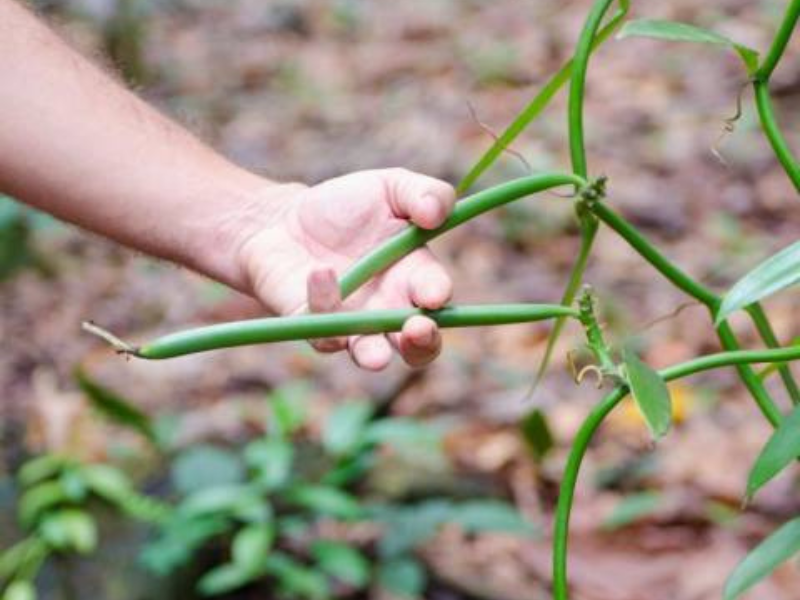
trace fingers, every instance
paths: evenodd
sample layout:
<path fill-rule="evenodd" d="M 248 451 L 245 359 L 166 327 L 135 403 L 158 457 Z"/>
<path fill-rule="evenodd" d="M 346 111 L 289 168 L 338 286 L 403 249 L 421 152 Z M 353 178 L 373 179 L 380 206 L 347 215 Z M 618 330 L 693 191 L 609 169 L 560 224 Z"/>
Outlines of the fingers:
<path fill-rule="evenodd" d="M 327 313 L 341 310 L 342 300 L 335 271 L 329 267 L 323 267 L 312 270 L 309 274 L 307 280 L 307 294 L 309 311 L 313 313 Z M 326 353 L 341 351 L 347 347 L 347 339 L 342 337 L 329 338 L 310 340 L 311 345 L 318 351 Z"/>
<path fill-rule="evenodd" d="M 419 265 L 411 271 L 408 283 L 408 292 L 411 302 L 418 307 L 433 310 L 441 308 L 451 299 L 453 291 L 453 282 L 446 270 L 433 256 L 429 251 L 425 250 L 420 253 Z"/>
<path fill-rule="evenodd" d="M 455 203 L 456 193 L 451 185 L 441 180 L 402 169 L 388 169 L 380 172 L 387 192 L 387 200 L 395 216 L 408 219 L 415 224 L 425 229 L 434 229 L 442 225 L 451 212 Z"/>
<path fill-rule="evenodd" d="M 392 337 L 399 353 L 407 364 L 412 367 L 421 367 L 430 363 L 440 354 L 442 346 L 441 334 L 435 322 L 427 316 L 413 316 L 406 321 L 401 332 Z"/>
<path fill-rule="evenodd" d="M 380 371 L 387 367 L 391 361 L 393 352 L 390 344 L 387 338 L 382 335 L 369 335 L 365 336 L 355 336 L 350 338 L 348 345 L 351 358 L 359 367 L 371 371 Z"/>

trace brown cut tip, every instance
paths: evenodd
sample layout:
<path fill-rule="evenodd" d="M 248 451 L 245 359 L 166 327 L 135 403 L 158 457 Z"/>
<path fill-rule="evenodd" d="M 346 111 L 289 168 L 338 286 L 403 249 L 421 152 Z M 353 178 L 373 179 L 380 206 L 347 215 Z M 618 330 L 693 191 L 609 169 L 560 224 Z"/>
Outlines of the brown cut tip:
<path fill-rule="evenodd" d="M 83 330 L 96 336 L 102 339 L 112 346 L 118 354 L 132 355 L 134 356 L 138 355 L 138 348 L 122 340 L 106 330 L 100 327 L 91 321 L 85 321 L 81 323 Z"/>

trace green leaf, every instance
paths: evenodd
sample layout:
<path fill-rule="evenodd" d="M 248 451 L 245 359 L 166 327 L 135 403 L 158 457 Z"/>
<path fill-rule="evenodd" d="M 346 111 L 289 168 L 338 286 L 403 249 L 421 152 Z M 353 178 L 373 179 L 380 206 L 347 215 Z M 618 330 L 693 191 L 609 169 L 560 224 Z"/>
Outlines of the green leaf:
<path fill-rule="evenodd" d="M 197 589 L 203 596 L 214 596 L 233 591 L 249 583 L 260 576 L 258 574 L 246 569 L 235 563 L 229 563 L 220 565 L 207 572 L 199 581 L 197 585 Z"/>
<path fill-rule="evenodd" d="M 244 485 L 227 485 L 202 490 L 187 497 L 178 509 L 182 515 L 188 518 L 193 518 L 207 516 L 221 516 L 238 519 L 249 522 L 262 522 L 270 520 L 271 512 L 269 504 L 252 488 Z"/>
<path fill-rule="evenodd" d="M 324 575 L 303 565 L 289 556 L 281 552 L 273 552 L 267 558 L 265 568 L 266 572 L 274 577 L 278 581 L 280 594 L 292 598 L 302 598 L 310 600 L 322 600 L 330 596 L 329 585 Z"/>
<path fill-rule="evenodd" d="M 63 502 L 68 502 L 70 499 L 59 482 L 49 481 L 37 485 L 31 488 L 22 495 L 18 502 L 18 509 L 20 521 L 24 527 L 31 527 L 43 512 Z"/>
<path fill-rule="evenodd" d="M 726 583 L 724 591 L 724 600 L 734 600 L 757 583 L 773 572 L 777 567 L 800 551 L 800 518 L 796 518 L 784 524 L 747 555 L 745 559 L 735 568 Z"/>
<path fill-rule="evenodd" d="M 765 298 L 800 282 L 800 240 L 775 254 L 764 261 L 739 280 L 724 297 L 716 316 L 717 325 L 733 312 Z"/>
<path fill-rule="evenodd" d="M 408 447 L 416 448 L 425 447 L 437 448 L 441 440 L 441 434 L 428 424 L 410 418 L 397 417 L 383 419 L 374 422 L 369 425 L 364 433 L 364 442 L 389 446 L 401 450 Z"/>
<path fill-rule="evenodd" d="M 157 444 L 157 436 L 151 418 L 137 407 L 134 403 L 111 389 L 99 384 L 81 369 L 76 369 L 75 374 L 76 381 L 94 409 L 110 421 L 139 433 L 151 442 Z"/>
<path fill-rule="evenodd" d="M 36 600 L 37 594 L 32 582 L 28 581 L 13 581 L 6 589 L 2 596 L 2 600 Z"/>
<path fill-rule="evenodd" d="M 24 565 L 28 557 L 31 553 L 31 549 L 35 547 L 38 542 L 38 538 L 32 536 L 24 539 L 4 551 L 0 555 L 0 580 L 5 580 L 9 579 L 17 573 Z"/>
<path fill-rule="evenodd" d="M 411 557 L 406 556 L 387 561 L 381 564 L 378 571 L 378 581 L 380 586 L 391 593 L 401 597 L 412 598 L 421 597 L 425 589 L 427 582 L 425 569 L 419 561 Z"/>
<path fill-rule="evenodd" d="M 411 506 L 393 505 L 370 506 L 370 518 L 382 524 L 383 528 L 378 545 L 378 554 L 385 559 L 397 557 L 417 548 L 426 542 L 437 533 L 441 525 L 447 522 L 455 510 L 453 503 L 447 500 L 434 499 Z"/>
<path fill-rule="evenodd" d="M 533 457 L 537 461 L 541 461 L 554 446 L 554 439 L 545 414 L 540 408 L 534 408 L 522 419 L 519 426 L 523 437 Z"/>
<path fill-rule="evenodd" d="M 743 61 L 748 73 L 753 73 L 758 68 L 759 55 L 757 51 L 734 41 L 718 33 L 692 25 L 678 22 L 650 19 L 641 19 L 627 22 L 622 28 L 617 37 L 621 39 L 631 37 L 645 37 L 673 41 L 680 41 L 710 44 L 725 47 L 735 51 Z"/>
<path fill-rule="evenodd" d="M 791 463 L 800 456 L 800 406 L 793 409 L 789 416 L 784 419 L 773 433 L 757 458 L 749 474 L 746 494 L 748 499 L 753 497 L 756 492 Z"/>
<path fill-rule="evenodd" d="M 663 505 L 663 497 L 659 494 L 655 492 L 643 492 L 627 496 L 620 501 L 603 521 L 602 526 L 606 531 L 613 531 L 631 524 L 643 518 L 653 514 Z"/>
<path fill-rule="evenodd" d="M 97 526 L 94 519 L 85 511 L 76 509 L 63 509 L 47 514 L 42 520 L 39 530 L 43 538 L 54 548 L 61 551 L 72 550 L 82 554 L 88 554 L 96 550 L 98 537 Z"/>
<path fill-rule="evenodd" d="M 135 493 L 133 485 L 127 475 L 117 468 L 107 465 L 98 464 L 86 466 L 82 470 L 82 474 L 85 481 L 91 491 L 98 496 L 111 503 L 118 504 L 131 494 Z"/>
<path fill-rule="evenodd" d="M 79 503 L 85 499 L 88 491 L 81 469 L 75 466 L 69 466 L 62 471 L 59 480 L 60 485 L 69 499 L 73 502 Z"/>
<path fill-rule="evenodd" d="M 329 486 L 308 484 L 310 485 L 298 485 L 287 490 L 284 496 L 285 500 L 291 504 L 299 506 L 321 515 L 348 520 L 358 519 L 362 516 L 363 510 L 357 499 L 353 496 L 341 490 Z"/>
<path fill-rule="evenodd" d="M 476 500 L 463 503 L 454 507 L 452 514 L 448 517 L 446 521 L 457 524 L 468 533 L 491 532 L 501 532 L 510 533 L 522 536 L 529 536 L 536 532 L 535 527 L 514 507 L 500 500 Z"/>
<path fill-rule="evenodd" d="M 321 570 L 331 576 L 345 583 L 358 589 L 364 588 L 369 583 L 371 570 L 369 562 L 363 554 L 348 544 L 326 540 L 316 541 L 312 546 L 311 553 Z"/>
<path fill-rule="evenodd" d="M 361 444 L 361 435 L 366 425 L 374 412 L 374 407 L 370 402 L 361 401 L 359 402 L 349 402 L 337 407 L 325 424 L 322 439 L 324 449 L 331 455 L 338 456 L 349 454 Z"/>
<path fill-rule="evenodd" d="M 205 489 L 235 484 L 245 480 L 245 469 L 238 455 L 230 450 L 210 445 L 197 445 L 183 452 L 175 459 L 171 468 L 171 477 L 173 485 L 180 494 L 190 494 Z"/>
<path fill-rule="evenodd" d="M 548 80 L 536 96 L 532 99 L 473 166 L 458 184 L 457 191 L 459 196 L 470 189 L 474 184 L 496 161 L 502 154 L 531 123 L 542 113 L 552 99 L 570 78 L 572 74 L 572 59 L 562 66 L 560 70 Z M 595 37 L 592 46 L 592 52 L 610 37 L 627 14 L 629 2 L 625 0 L 619 2 L 619 9 Z"/>
<path fill-rule="evenodd" d="M 232 562 L 245 570 L 256 571 L 262 567 L 275 538 L 275 531 L 273 523 L 257 523 L 243 528 L 235 536 L 232 543 Z"/>
<path fill-rule="evenodd" d="M 287 385 L 272 391 L 268 398 L 268 403 L 270 410 L 270 419 L 268 423 L 269 431 L 278 436 L 285 437 L 291 436 L 303 425 L 306 416 L 305 405 L 308 398 L 308 386 L 302 382 Z"/>
<path fill-rule="evenodd" d="M 163 527 L 160 537 L 146 546 L 140 556 L 140 561 L 148 570 L 161 576 L 169 574 L 176 569 L 189 563 L 193 555 L 202 545 L 215 536 L 225 533 L 229 528 L 229 521 L 221 517 L 215 515 L 198 518 L 184 516 L 177 511 L 174 516 Z"/>
<path fill-rule="evenodd" d="M 25 462 L 18 472 L 17 479 L 22 487 L 29 487 L 45 479 L 51 478 L 58 474 L 66 466 L 72 464 L 72 461 L 62 456 L 51 454 L 47 454 L 42 456 L 34 458 Z"/>
<path fill-rule="evenodd" d="M 654 439 L 659 439 L 665 435 L 671 426 L 672 414 L 671 402 L 668 388 L 662 377 L 653 369 L 640 360 L 633 351 L 627 348 L 622 352 L 631 393 Z"/>
<path fill-rule="evenodd" d="M 267 490 L 275 490 L 285 485 L 291 477 L 294 454 L 294 448 L 289 442 L 281 438 L 274 437 L 257 440 L 251 443 L 246 447 L 244 456 L 247 464 L 255 473 L 255 480 Z"/>

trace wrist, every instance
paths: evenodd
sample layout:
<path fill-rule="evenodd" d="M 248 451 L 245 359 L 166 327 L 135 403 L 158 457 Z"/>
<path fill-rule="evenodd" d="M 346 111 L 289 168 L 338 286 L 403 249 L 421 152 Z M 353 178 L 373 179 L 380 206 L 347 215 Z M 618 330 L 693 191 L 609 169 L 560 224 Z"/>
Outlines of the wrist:
<path fill-rule="evenodd" d="M 277 183 L 248 173 L 249 181 L 230 191 L 224 197 L 216 196 L 212 209 L 200 218 L 201 223 L 195 227 L 199 232 L 190 234 L 194 242 L 189 245 L 191 255 L 185 262 L 189 267 L 236 290 L 249 295 L 253 294 L 252 284 L 247 263 L 243 258 L 248 242 L 258 233 L 274 227 L 284 219 L 295 195 L 307 186 L 297 183 Z"/>

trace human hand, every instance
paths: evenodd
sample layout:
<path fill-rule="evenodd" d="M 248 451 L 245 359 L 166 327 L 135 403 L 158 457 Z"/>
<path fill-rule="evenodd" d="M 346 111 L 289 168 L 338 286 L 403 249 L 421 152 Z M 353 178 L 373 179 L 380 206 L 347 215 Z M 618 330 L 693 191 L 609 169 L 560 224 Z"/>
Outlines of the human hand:
<path fill-rule="evenodd" d="M 417 250 L 384 272 L 342 303 L 337 278 L 356 260 L 411 223 L 427 229 L 436 228 L 445 221 L 455 203 L 455 190 L 445 182 L 402 169 L 387 169 L 358 172 L 329 180 L 312 187 L 294 185 L 282 186 L 279 194 L 270 194 L 275 201 L 263 205 L 270 214 L 241 245 L 238 256 L 247 289 L 270 310 L 283 316 L 307 310 L 314 312 L 332 312 L 340 310 L 399 308 L 413 306 L 429 309 L 440 309 L 450 300 L 453 281 L 427 248 Z M 312 344 L 321 352 L 332 352 L 347 349 L 356 364 L 368 370 L 381 370 L 390 363 L 393 346 L 410 366 L 421 366 L 433 360 L 441 350 L 441 337 L 435 322 L 428 317 L 416 316 L 409 319 L 399 333 L 313 340 Z"/>

